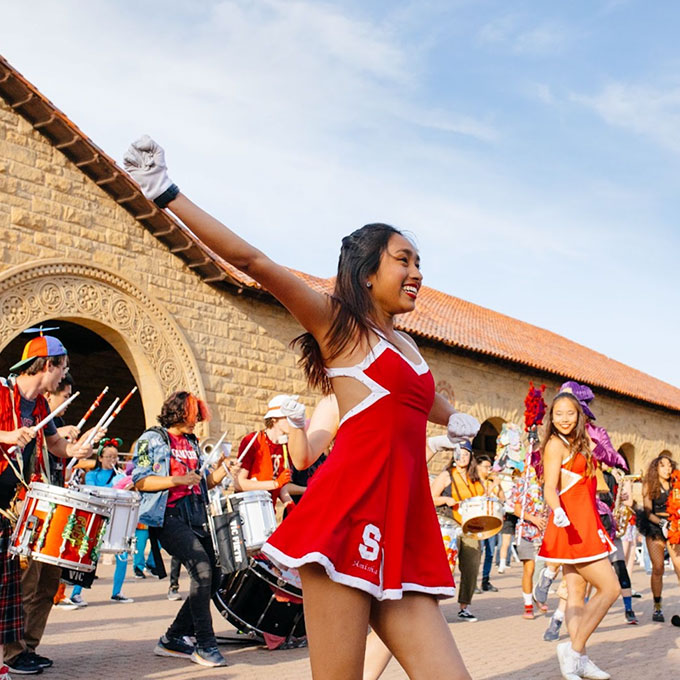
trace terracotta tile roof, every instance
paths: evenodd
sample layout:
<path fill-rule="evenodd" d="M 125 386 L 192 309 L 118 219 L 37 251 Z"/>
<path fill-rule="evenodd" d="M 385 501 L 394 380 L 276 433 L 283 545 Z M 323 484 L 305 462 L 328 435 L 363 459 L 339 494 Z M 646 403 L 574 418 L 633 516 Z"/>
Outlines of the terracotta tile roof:
<path fill-rule="evenodd" d="M 424 286 L 420 293 L 416 311 L 399 319 L 399 326 L 413 335 L 477 354 L 489 356 L 601 388 L 675 411 L 680 411 L 680 389 L 663 382 L 558 335 Z M 213 253 L 185 226 L 145 198 L 134 181 L 104 152 L 89 139 L 71 120 L 0 56 L 0 97 L 61 152 L 202 278 L 211 284 L 268 296 L 258 284 Z M 317 290 L 330 293 L 334 281 L 299 272 L 294 272 Z"/>

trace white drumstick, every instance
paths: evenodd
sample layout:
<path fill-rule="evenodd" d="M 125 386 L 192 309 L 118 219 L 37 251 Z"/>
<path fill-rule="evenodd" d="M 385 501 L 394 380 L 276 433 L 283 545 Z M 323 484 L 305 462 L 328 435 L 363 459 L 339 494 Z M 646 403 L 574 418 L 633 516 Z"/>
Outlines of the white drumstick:
<path fill-rule="evenodd" d="M 45 418 L 31 428 L 34 434 L 34 435 L 57 416 L 66 409 L 75 398 L 79 396 L 80 392 L 78 391 L 56 408 Z M 11 447 L 8 451 L 10 454 L 19 449 L 19 446 L 16 445 Z"/>
<path fill-rule="evenodd" d="M 249 450 L 252 446 L 257 438 L 257 434 L 256 432 L 244 450 L 240 455 L 237 460 L 238 463 L 241 463 L 243 459 L 248 452 Z"/>
<path fill-rule="evenodd" d="M 83 444 L 83 448 L 91 445 L 94 438 L 117 404 L 120 398 L 116 397 L 111 405 L 97 423 L 92 430 Z M 71 470 L 78 460 L 74 456 L 69 463 L 66 469 Z"/>

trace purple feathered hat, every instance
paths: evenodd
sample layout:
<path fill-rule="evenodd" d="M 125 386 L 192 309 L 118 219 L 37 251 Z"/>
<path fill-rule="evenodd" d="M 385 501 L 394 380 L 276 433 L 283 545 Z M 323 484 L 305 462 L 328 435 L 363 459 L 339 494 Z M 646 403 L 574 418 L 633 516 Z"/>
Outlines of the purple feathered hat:
<path fill-rule="evenodd" d="M 588 405 L 594 398 L 594 394 L 591 389 L 591 388 L 586 385 L 582 385 L 574 381 L 567 381 L 561 385 L 559 392 L 568 392 L 574 395 L 581 405 L 586 416 L 592 420 L 596 420 L 595 416 L 592 412 Z"/>

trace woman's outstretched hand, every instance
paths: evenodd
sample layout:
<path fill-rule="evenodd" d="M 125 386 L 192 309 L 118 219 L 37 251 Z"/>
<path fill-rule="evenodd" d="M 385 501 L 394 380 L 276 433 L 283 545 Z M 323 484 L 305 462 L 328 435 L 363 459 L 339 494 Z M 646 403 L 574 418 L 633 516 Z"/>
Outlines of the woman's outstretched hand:
<path fill-rule="evenodd" d="M 148 135 L 144 135 L 131 144 L 123 158 L 124 167 L 127 171 L 139 185 L 146 197 L 152 200 L 156 199 L 174 185 L 168 175 L 164 149 Z"/>

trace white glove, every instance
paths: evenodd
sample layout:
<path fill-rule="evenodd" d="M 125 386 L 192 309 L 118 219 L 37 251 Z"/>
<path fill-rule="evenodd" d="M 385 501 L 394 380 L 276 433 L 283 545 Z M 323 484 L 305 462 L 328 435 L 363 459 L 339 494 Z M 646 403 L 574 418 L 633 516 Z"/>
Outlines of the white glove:
<path fill-rule="evenodd" d="M 427 439 L 427 444 L 429 448 L 432 452 L 437 453 L 444 450 L 451 450 L 453 445 L 453 444 L 447 435 L 436 435 L 438 436 L 433 436 Z"/>
<path fill-rule="evenodd" d="M 154 200 L 160 196 L 174 184 L 168 176 L 163 148 L 147 135 L 144 135 L 130 145 L 123 158 L 124 167 L 138 184 L 147 198 Z"/>
<path fill-rule="evenodd" d="M 471 439 L 475 437 L 480 428 L 480 424 L 478 420 L 471 415 L 459 412 L 456 412 L 449 417 L 447 428 L 447 434 L 452 443 L 456 443 L 461 438 Z"/>
<path fill-rule="evenodd" d="M 669 527 L 669 521 L 665 519 L 661 519 L 658 526 L 659 526 L 665 539 L 669 538 L 668 537 Z"/>
<path fill-rule="evenodd" d="M 559 507 L 553 511 L 553 520 L 556 527 L 563 528 L 569 527 L 571 523 L 566 513 L 562 507 Z"/>
<path fill-rule="evenodd" d="M 282 403 L 280 407 L 281 412 L 285 415 L 290 425 L 298 429 L 304 429 L 306 422 L 306 411 L 305 406 L 292 397 Z"/>

